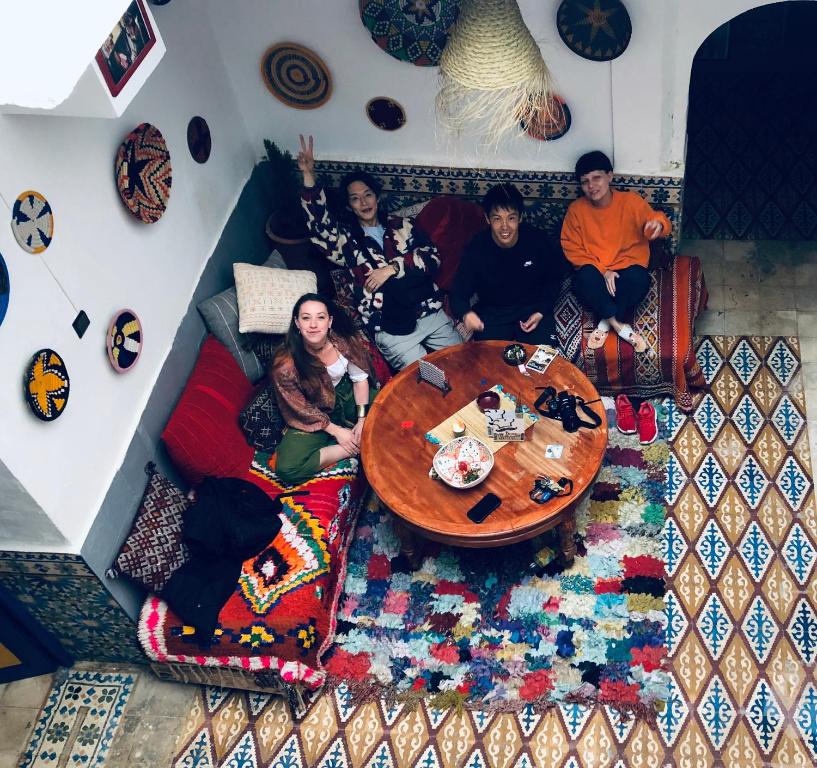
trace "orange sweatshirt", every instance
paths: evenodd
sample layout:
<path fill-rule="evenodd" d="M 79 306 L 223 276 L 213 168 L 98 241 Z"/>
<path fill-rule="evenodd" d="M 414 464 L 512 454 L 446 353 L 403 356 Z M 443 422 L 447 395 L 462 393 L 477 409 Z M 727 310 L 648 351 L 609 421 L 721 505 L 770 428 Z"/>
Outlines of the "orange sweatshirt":
<path fill-rule="evenodd" d="M 662 238 L 670 233 L 671 225 L 665 214 L 654 210 L 640 195 L 634 192 L 613 190 L 611 204 L 605 208 L 596 208 L 584 197 L 571 203 L 561 229 L 561 244 L 566 257 L 576 268 L 588 264 L 595 266 L 601 272 L 620 269 L 635 265 L 647 267 L 649 259 L 649 242 L 643 232 L 644 223 L 653 218 L 658 218 L 663 225 Z"/>

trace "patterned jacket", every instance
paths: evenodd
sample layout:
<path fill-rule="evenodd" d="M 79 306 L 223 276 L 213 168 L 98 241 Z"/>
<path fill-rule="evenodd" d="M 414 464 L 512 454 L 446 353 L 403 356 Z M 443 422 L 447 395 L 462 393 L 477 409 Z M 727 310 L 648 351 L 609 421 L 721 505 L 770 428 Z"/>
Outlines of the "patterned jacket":
<path fill-rule="evenodd" d="M 291 355 L 287 352 L 281 351 L 276 357 L 270 371 L 270 377 L 281 415 L 288 426 L 307 432 L 315 432 L 326 428 L 330 422 L 330 417 L 335 406 L 335 391 L 330 377 L 325 367 L 321 371 L 315 384 L 311 386 L 302 381 Z M 369 381 L 371 388 L 377 384 L 371 359 L 367 351 L 357 339 L 349 339 L 330 332 L 330 339 L 340 354 L 369 374 Z"/>
<path fill-rule="evenodd" d="M 413 219 L 390 215 L 385 226 L 384 243 L 382 248 L 372 237 L 355 235 L 349 225 L 338 221 L 328 210 L 325 192 L 320 186 L 302 189 L 302 205 L 306 213 L 307 224 L 312 241 L 331 262 L 350 270 L 354 283 L 354 295 L 357 308 L 370 332 L 381 331 L 381 319 L 384 297 L 382 289 L 371 293 L 363 287 L 367 276 L 374 269 L 395 263 L 399 270 L 392 280 L 403 279 L 408 271 L 417 270 L 425 272 L 430 280 L 440 265 L 440 258 L 436 248 L 415 228 Z M 430 296 L 419 303 L 417 311 L 418 318 L 433 314 L 442 308 L 442 295 L 438 286 L 431 281 Z"/>

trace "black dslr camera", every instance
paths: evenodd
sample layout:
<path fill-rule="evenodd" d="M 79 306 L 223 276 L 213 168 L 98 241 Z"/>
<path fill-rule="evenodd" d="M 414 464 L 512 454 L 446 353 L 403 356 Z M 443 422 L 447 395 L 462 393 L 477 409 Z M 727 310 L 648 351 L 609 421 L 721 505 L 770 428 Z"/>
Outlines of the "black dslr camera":
<path fill-rule="evenodd" d="M 538 412 L 547 417 L 561 422 L 565 431 L 570 432 L 575 432 L 581 427 L 593 428 L 601 425 L 601 418 L 590 409 L 582 398 L 565 391 L 557 392 L 554 387 L 548 386 L 543 389 L 542 393 L 536 401 L 535 406 Z M 577 411 L 578 406 L 582 409 L 584 413 L 590 417 L 591 421 L 587 422 L 580 418 Z"/>
<path fill-rule="evenodd" d="M 577 431 L 580 425 L 578 415 L 576 411 L 577 403 L 577 397 L 565 391 L 561 391 L 557 393 L 554 387 L 546 387 L 542 394 L 547 410 L 547 416 L 552 419 L 561 421 L 564 429 L 568 432 L 573 432 Z"/>

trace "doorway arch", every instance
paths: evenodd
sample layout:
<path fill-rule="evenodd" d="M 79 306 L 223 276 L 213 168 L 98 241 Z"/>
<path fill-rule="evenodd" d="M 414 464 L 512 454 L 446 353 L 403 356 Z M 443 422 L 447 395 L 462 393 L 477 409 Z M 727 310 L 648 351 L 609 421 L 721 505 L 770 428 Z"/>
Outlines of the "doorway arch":
<path fill-rule="evenodd" d="M 698 48 L 691 67 L 687 121 L 687 144 L 682 225 L 684 239 L 809 240 L 817 238 L 817 66 L 810 59 L 810 32 L 817 24 L 817 3 L 808 0 L 769 3 L 743 12 L 715 29 Z"/>

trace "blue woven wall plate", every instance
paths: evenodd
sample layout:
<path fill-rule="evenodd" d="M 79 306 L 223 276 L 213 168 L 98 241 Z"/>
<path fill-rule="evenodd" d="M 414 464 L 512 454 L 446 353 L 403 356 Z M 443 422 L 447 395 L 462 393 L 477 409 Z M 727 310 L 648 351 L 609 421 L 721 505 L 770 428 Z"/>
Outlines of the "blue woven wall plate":
<path fill-rule="evenodd" d="M 10 278 L 7 266 L 1 254 L 0 255 L 0 324 L 1 326 L 7 311 L 10 298 Z"/>

